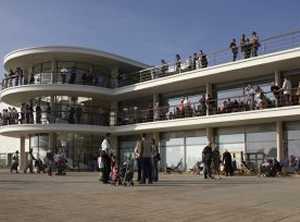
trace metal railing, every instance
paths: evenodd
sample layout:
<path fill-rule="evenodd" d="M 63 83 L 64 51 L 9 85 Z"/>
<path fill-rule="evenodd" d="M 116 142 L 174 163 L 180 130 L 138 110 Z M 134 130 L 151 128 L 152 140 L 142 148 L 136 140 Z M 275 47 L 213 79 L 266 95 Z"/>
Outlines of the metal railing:
<path fill-rule="evenodd" d="M 61 72 L 55 73 L 50 72 L 48 73 L 36 73 L 31 75 L 29 79 L 25 78 L 24 79 L 24 75 L 19 75 L 17 74 L 9 76 L 9 77 L 2 80 L 2 89 L 23 85 L 29 85 L 50 84 L 70 84 L 83 85 L 96 86 L 110 88 L 111 84 L 110 79 L 106 79 L 103 77 L 91 74 L 87 75 L 83 74 L 79 75 L 80 74 L 65 73 Z"/>
<path fill-rule="evenodd" d="M 4 125 L 27 124 L 56 124 L 60 123 L 75 124 L 83 124 L 92 125 L 109 126 L 109 113 L 102 113 L 94 111 L 93 112 L 83 111 L 77 111 L 76 109 L 72 109 L 67 111 L 56 110 L 44 111 L 32 111 L 28 110 L 23 112 L 13 111 L 1 112 L 0 125 Z"/>
<path fill-rule="evenodd" d="M 181 59 L 181 64 L 179 69 L 176 65 L 176 62 L 171 62 L 167 64 L 159 65 L 148 68 L 135 73 L 128 74 L 124 74 L 120 75 L 119 86 L 124 86 L 138 83 L 148 81 L 154 79 L 186 72 L 198 69 L 206 68 L 206 64 L 204 67 L 200 65 L 195 65 L 188 59 Z M 262 55 L 280 51 L 295 48 L 300 46 L 300 30 L 296 31 L 274 36 L 259 41 L 260 45 L 257 51 L 258 55 Z M 208 53 L 206 55 L 209 67 L 233 61 L 233 54 L 230 48 L 219 50 L 214 52 Z M 248 56 L 244 54 L 246 51 L 242 51 L 240 47 L 239 48 L 236 60 L 246 59 Z"/>
<path fill-rule="evenodd" d="M 39 73 L 30 75 L 26 80 L 23 75 L 17 74 L 9 76 L 2 81 L 2 89 L 19 85 L 36 84 L 73 84 L 97 86 L 112 88 L 120 87 L 147 81 L 163 77 L 187 72 L 198 69 L 203 69 L 209 66 L 209 67 L 233 61 L 233 54 L 231 48 L 227 48 L 206 54 L 207 62 L 209 64 L 202 64 L 199 62 L 195 64 L 189 59 L 181 59 L 180 65 L 176 64 L 176 62 L 172 62 L 165 64 L 155 66 L 132 73 L 120 74 L 118 78 L 114 80 L 93 74 L 75 74 L 70 72 L 64 73 L 65 72 L 51 73 Z M 257 56 L 289 49 L 295 48 L 300 46 L 300 30 L 298 31 L 291 32 L 270 37 L 259 41 L 260 46 L 257 50 Z M 247 55 L 247 50 L 242 51 L 240 47 L 239 48 L 236 60 L 246 59 L 251 53 Z M 248 44 L 248 49 L 251 50 L 251 44 Z"/>
<path fill-rule="evenodd" d="M 118 124 L 123 125 L 147 122 L 167 120 L 208 115 L 215 115 L 225 113 L 242 112 L 254 110 L 259 110 L 277 107 L 297 105 L 300 105 L 300 90 L 294 87 L 290 96 L 285 95 L 280 92 L 278 96 L 274 96 L 272 91 L 264 92 L 262 91 L 254 94 L 215 99 L 211 98 L 203 98 L 198 101 L 200 102 L 188 103 L 180 103 L 176 105 L 155 107 L 150 109 L 130 109 L 120 110 L 118 114 Z"/>

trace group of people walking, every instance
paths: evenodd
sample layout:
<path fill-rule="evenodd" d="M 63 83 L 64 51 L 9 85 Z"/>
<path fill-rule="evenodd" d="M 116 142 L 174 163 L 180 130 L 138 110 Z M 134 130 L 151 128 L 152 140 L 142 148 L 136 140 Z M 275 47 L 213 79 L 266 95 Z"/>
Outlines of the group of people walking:
<path fill-rule="evenodd" d="M 203 170 L 203 174 L 205 179 L 212 178 L 213 180 L 213 173 L 220 178 L 221 173 L 220 170 L 220 166 L 222 162 L 224 166 L 224 171 L 226 176 L 232 176 L 234 171 L 232 157 L 230 153 L 226 150 L 223 154 L 223 158 L 221 159 L 220 153 L 217 147 L 213 150 L 210 142 L 203 150 L 202 153 L 202 159 L 204 166 Z"/>
<path fill-rule="evenodd" d="M 53 171 L 56 169 L 57 170 L 56 175 L 65 175 L 66 165 L 67 161 L 63 154 L 63 152 L 53 153 L 55 152 L 48 151 L 44 159 L 45 160 L 42 160 L 38 157 L 34 157 L 33 152 L 33 151 L 30 147 L 29 151 L 26 156 L 25 161 L 24 168 L 23 170 L 24 174 L 29 173 L 33 174 L 35 169 L 38 174 L 42 172 L 45 173 L 47 172 L 49 176 L 52 176 Z M 12 158 L 12 162 L 10 170 L 11 173 L 15 172 L 14 171 L 19 174 L 19 151 L 17 150 L 14 154 Z"/>
<path fill-rule="evenodd" d="M 157 146 L 155 140 L 146 134 L 142 134 L 140 139 L 137 141 L 136 146 L 134 150 L 134 157 L 136 161 L 137 173 L 137 180 L 141 185 L 146 183 L 151 184 L 158 181 L 159 177 L 159 168 L 160 154 Z M 100 154 L 98 160 L 99 167 L 101 172 L 101 176 L 100 181 L 105 184 L 110 183 L 115 184 L 114 178 L 120 177 L 116 173 L 122 173 L 118 169 L 123 163 L 118 164 L 115 156 L 112 151 L 112 147 L 111 142 L 110 135 L 111 134 L 107 133 L 101 144 L 101 147 L 99 151 Z M 131 174 L 134 170 L 133 168 Z M 130 156 L 129 162 L 131 158 Z"/>

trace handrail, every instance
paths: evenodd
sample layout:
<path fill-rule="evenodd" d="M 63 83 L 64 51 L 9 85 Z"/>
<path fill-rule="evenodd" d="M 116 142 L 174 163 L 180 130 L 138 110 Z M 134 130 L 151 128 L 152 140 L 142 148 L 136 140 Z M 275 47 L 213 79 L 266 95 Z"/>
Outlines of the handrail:
<path fill-rule="evenodd" d="M 298 105 L 300 101 L 300 95 L 296 95 L 299 88 L 291 89 L 292 93 L 292 97 L 287 102 L 287 98 L 280 91 L 277 98 L 272 91 L 265 91 L 267 92 L 259 91 L 252 95 L 244 95 L 231 97 L 221 98 L 208 98 L 202 99 L 205 97 L 200 98 L 200 101 L 186 104 L 188 105 L 180 104 L 168 106 L 161 106 L 148 109 L 137 110 L 131 109 L 126 111 L 119 111 L 119 125 L 124 125 L 133 123 L 144 122 L 158 121 L 163 120 L 189 117 L 196 116 L 213 115 L 222 113 L 226 113 L 246 111 L 276 107 L 294 105 Z M 221 107 L 224 105 L 224 101 L 229 101 L 230 98 L 232 104 L 228 104 L 227 103 L 228 107 Z M 271 97 L 268 95 L 272 94 Z M 223 102 L 221 104 L 218 102 Z"/>
<path fill-rule="evenodd" d="M 101 113 L 95 111 L 91 112 L 73 109 L 65 111 L 59 110 L 50 110 L 46 111 L 42 110 L 38 111 L 34 110 L 27 110 L 19 112 L 15 110 L 10 112 L 2 112 L 0 116 L 1 116 L 0 121 L 0 125 L 4 125 L 27 124 L 52 124 L 59 123 L 78 124 L 99 125 L 104 126 L 108 126 L 109 122 L 109 113 L 105 112 Z"/>
<path fill-rule="evenodd" d="M 128 73 L 120 74 L 116 84 L 112 82 L 115 80 L 110 79 L 107 83 L 99 86 L 108 87 L 108 88 L 113 87 L 113 88 L 125 86 L 142 82 L 166 76 L 173 75 L 207 67 L 207 65 L 201 65 L 201 61 L 197 68 L 191 66 L 188 62 L 187 64 L 188 58 L 182 58 L 179 67 L 176 67 L 176 62 L 172 62 L 164 64 L 157 65 L 132 73 Z M 298 30 L 289 32 L 272 36 L 259 41 L 260 45 L 260 48 L 258 48 L 258 55 L 261 55 L 281 50 L 294 48 L 300 46 L 300 30 Z M 233 61 L 232 51 L 229 47 L 207 53 L 206 52 L 207 63 L 208 61 L 208 66 L 212 66 L 224 63 Z M 2 88 L 10 87 L 14 86 L 11 84 L 6 84 L 13 79 L 9 77 L 8 79 L 3 79 Z M 243 59 L 242 52 L 240 46 L 238 46 L 239 51 L 238 52 L 236 60 L 245 59 L 245 54 Z M 83 83 L 79 81 L 69 83 L 72 84 L 94 85 L 98 86 L 97 84 L 93 83 Z M 52 83 L 50 80 L 49 84 L 54 83 L 60 83 L 55 80 L 55 76 L 52 76 Z M 63 73 L 53 73 L 50 75 L 63 75 Z M 28 82 L 25 84 L 39 84 L 34 82 Z M 256 52 L 252 55 L 250 57 L 256 56 Z M 35 74 L 35 75 L 40 75 L 44 73 Z M 72 73 L 67 73 L 70 75 Z"/>

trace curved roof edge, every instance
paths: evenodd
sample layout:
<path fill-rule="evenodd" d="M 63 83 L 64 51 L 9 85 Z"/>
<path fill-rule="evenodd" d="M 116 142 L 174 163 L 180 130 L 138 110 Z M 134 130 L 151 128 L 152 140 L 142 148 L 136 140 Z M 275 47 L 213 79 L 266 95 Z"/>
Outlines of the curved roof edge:
<path fill-rule="evenodd" d="M 54 46 L 49 46 L 31 47 L 19 49 L 10 52 L 4 56 L 4 60 L 3 62 L 4 66 L 9 60 L 22 56 L 38 53 L 64 52 L 73 53 L 74 53 L 91 55 L 103 57 L 111 59 L 116 61 L 125 63 L 142 68 L 146 68 L 150 67 L 150 66 L 132 59 L 111 53 L 106 52 L 89 48 L 72 46 L 52 45 Z"/>

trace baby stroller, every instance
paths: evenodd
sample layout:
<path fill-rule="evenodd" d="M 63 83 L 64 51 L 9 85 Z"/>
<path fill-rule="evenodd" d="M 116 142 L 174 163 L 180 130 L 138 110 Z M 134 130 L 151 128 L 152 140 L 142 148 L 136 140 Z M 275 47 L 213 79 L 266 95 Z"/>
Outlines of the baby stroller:
<path fill-rule="evenodd" d="M 120 182 L 125 186 L 129 185 L 134 186 L 133 178 L 134 174 L 134 164 L 133 160 L 129 160 L 123 162 L 122 166 L 121 164 L 120 172 L 119 177 L 120 175 Z"/>

